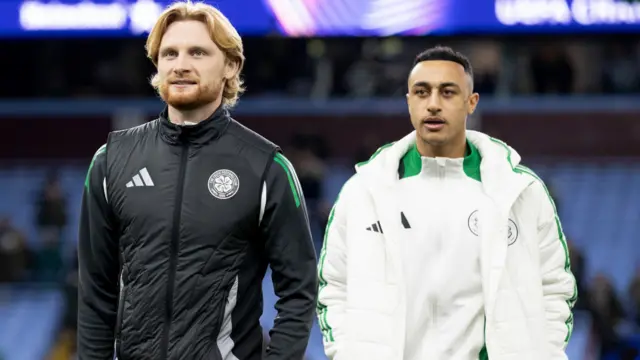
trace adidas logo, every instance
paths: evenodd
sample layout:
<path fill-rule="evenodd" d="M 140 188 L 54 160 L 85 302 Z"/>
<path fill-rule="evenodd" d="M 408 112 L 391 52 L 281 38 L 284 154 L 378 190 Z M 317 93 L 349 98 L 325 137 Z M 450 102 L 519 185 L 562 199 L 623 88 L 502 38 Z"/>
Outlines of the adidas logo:
<path fill-rule="evenodd" d="M 137 174 L 133 176 L 132 180 L 127 183 L 126 186 L 127 188 L 134 187 L 150 187 L 154 186 L 154 184 L 146 168 L 146 167 L 142 169 L 137 173 Z"/>
<path fill-rule="evenodd" d="M 402 211 L 401 213 L 401 222 L 404 228 L 407 229 L 411 229 L 411 227 L 404 213 Z"/>
<path fill-rule="evenodd" d="M 367 231 L 372 231 L 374 232 L 383 234 L 382 228 L 381 225 L 379 221 L 377 221 L 377 222 L 373 224 L 369 227 L 366 228 Z"/>
<path fill-rule="evenodd" d="M 367 231 L 371 231 L 383 234 L 384 233 L 382 229 L 381 225 L 379 221 L 366 228 Z M 401 214 L 401 220 L 402 226 L 406 229 L 411 229 L 411 226 L 408 221 L 404 213 L 402 211 Z"/>

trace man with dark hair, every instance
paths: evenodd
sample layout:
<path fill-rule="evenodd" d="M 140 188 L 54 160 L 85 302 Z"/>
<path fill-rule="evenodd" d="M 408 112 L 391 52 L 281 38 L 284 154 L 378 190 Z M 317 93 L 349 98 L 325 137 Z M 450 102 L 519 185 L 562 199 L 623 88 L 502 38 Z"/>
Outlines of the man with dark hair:
<path fill-rule="evenodd" d="M 326 351 L 330 359 L 405 360 L 439 359 L 544 360 L 567 360 L 564 350 L 572 331 L 572 308 L 577 296 L 565 239 L 554 204 L 543 182 L 529 169 L 521 165 L 518 153 L 503 142 L 479 132 L 466 130 L 466 118 L 475 111 L 480 96 L 473 92 L 472 68 L 465 56 L 447 47 L 435 47 L 418 55 L 408 79 L 407 103 L 414 131 L 398 141 L 381 147 L 368 161 L 356 165 L 356 174 L 345 184 L 331 213 L 320 258 L 318 314 Z"/>
<path fill-rule="evenodd" d="M 473 70 L 469 59 L 461 53 L 456 51 L 449 47 L 437 46 L 419 53 L 415 58 L 413 65 L 414 67 L 419 64 L 426 61 L 448 61 L 456 63 L 463 67 L 464 72 L 468 75 L 473 86 Z"/>

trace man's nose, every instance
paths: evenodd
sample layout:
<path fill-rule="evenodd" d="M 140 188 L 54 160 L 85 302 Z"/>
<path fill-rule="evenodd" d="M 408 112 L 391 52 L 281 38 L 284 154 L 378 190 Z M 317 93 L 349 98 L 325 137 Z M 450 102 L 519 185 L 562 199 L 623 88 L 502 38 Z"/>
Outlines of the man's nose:
<path fill-rule="evenodd" d="M 182 55 L 180 55 L 176 60 L 175 64 L 174 71 L 178 75 L 182 75 L 189 72 L 190 70 L 190 65 L 189 61 L 186 56 Z"/>
<path fill-rule="evenodd" d="M 432 93 L 428 100 L 427 107 L 427 111 L 432 114 L 436 114 L 440 112 L 442 109 L 441 104 L 441 100 L 437 93 L 433 92 L 435 93 Z"/>
<path fill-rule="evenodd" d="M 176 76 L 181 77 L 185 76 L 186 75 L 190 72 L 188 69 L 176 67 L 173 70 Z"/>

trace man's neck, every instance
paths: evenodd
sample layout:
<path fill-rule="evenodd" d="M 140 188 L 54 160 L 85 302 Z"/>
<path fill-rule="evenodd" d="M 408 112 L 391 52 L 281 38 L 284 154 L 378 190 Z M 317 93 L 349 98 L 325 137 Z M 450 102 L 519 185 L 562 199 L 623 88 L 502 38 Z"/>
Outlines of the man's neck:
<path fill-rule="evenodd" d="M 185 111 L 176 109 L 171 106 L 168 106 L 168 114 L 169 120 L 173 123 L 177 125 L 185 125 L 196 124 L 210 117 L 217 109 L 220 105 L 222 101 L 218 100 L 213 102 L 192 110 Z"/>
<path fill-rule="evenodd" d="M 419 137 L 416 143 L 417 149 L 421 156 L 428 157 L 458 158 L 464 157 L 466 152 L 466 137 L 463 136 L 461 139 L 456 139 L 440 146 L 435 146 L 427 143 Z"/>

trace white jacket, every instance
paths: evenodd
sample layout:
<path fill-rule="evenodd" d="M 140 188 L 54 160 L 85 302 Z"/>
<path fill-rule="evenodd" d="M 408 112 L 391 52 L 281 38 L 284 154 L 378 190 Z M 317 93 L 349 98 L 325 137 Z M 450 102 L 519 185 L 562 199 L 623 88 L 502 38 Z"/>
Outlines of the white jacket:
<path fill-rule="evenodd" d="M 479 132 L 467 131 L 467 139 L 476 146 L 482 157 L 480 169 L 483 189 L 492 201 L 478 211 L 481 248 L 481 268 L 486 321 L 485 336 L 486 346 L 490 360 L 566 360 L 565 350 L 573 326 L 572 306 L 577 298 L 575 279 L 571 273 L 567 245 L 554 204 L 543 182 L 529 169 L 520 165 L 520 156 L 506 144 Z M 400 205 L 394 194 L 398 184 L 398 166 L 402 157 L 415 143 L 415 131 L 399 141 L 382 147 L 367 162 L 356 165 L 357 172 L 344 186 L 330 215 L 319 263 L 319 284 L 318 316 L 327 356 L 333 360 L 402 360 L 404 351 L 406 314 L 405 287 L 398 243 L 401 239 Z M 511 215 L 519 224 L 518 242 L 508 247 L 508 220 Z M 384 229 L 381 241 L 371 241 L 371 233 L 365 230 L 376 218 Z"/>

